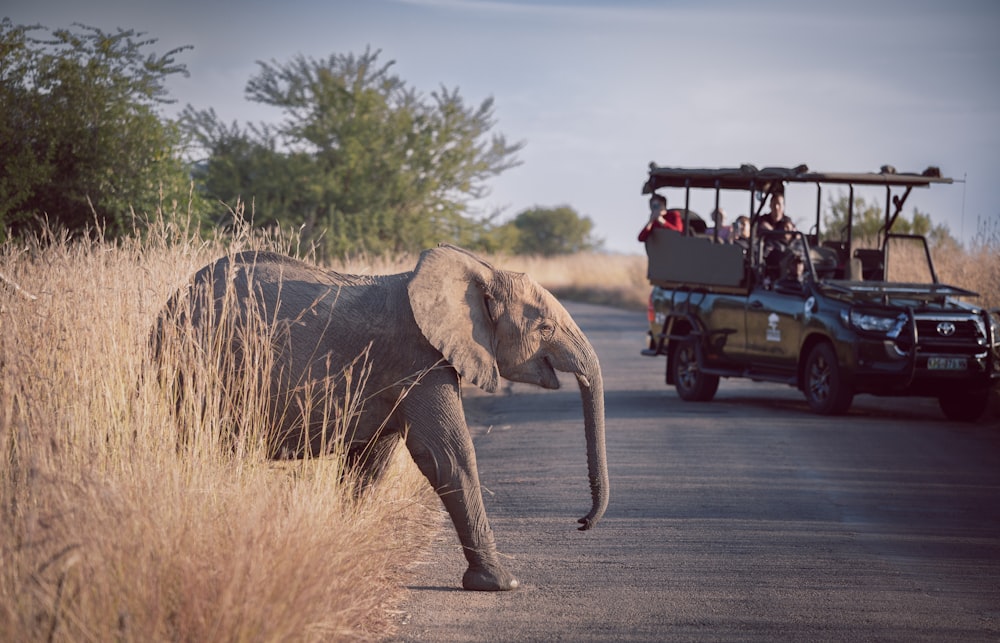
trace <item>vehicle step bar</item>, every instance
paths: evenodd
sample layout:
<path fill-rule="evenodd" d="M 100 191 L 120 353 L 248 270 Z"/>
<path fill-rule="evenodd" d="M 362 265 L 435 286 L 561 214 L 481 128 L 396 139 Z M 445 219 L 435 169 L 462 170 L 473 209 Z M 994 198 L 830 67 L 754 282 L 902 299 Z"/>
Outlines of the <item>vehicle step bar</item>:
<path fill-rule="evenodd" d="M 702 372 L 711 375 L 728 378 L 735 377 L 749 379 L 756 382 L 769 382 L 789 385 L 795 387 L 798 385 L 798 378 L 794 375 L 778 373 L 771 373 L 755 371 L 726 369 L 702 368 Z"/>

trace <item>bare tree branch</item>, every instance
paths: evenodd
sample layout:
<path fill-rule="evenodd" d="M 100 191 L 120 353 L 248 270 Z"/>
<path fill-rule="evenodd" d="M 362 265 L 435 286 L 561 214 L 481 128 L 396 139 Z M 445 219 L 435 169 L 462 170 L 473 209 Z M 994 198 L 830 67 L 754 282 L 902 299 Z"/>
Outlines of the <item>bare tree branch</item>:
<path fill-rule="evenodd" d="M 34 295 L 23 289 L 16 283 L 4 275 L 5 274 L 0 273 L 0 281 L 10 286 L 18 293 L 30 300 L 37 300 L 37 296 Z"/>

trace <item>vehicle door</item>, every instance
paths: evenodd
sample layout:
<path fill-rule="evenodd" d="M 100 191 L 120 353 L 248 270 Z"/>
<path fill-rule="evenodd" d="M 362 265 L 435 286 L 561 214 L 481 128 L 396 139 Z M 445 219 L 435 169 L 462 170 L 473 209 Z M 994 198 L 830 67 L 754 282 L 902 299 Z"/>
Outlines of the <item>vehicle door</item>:
<path fill-rule="evenodd" d="M 807 292 L 798 288 L 772 289 L 761 286 L 753 289 L 746 301 L 746 350 L 745 359 L 754 370 L 763 370 L 774 373 L 781 372 L 795 372 L 802 339 L 802 329 L 805 319 Z"/>
<path fill-rule="evenodd" d="M 744 361 L 746 350 L 746 295 L 720 294 L 711 297 L 701 313 L 709 333 L 705 347 L 706 365 L 722 368 L 730 368 Z"/>

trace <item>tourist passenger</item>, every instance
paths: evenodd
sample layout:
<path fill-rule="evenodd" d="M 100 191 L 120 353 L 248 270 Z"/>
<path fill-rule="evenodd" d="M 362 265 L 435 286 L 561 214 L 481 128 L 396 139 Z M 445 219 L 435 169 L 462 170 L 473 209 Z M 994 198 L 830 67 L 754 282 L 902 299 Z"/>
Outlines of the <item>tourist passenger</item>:
<path fill-rule="evenodd" d="M 767 231 L 780 229 L 784 225 L 786 220 L 791 221 L 785 214 L 785 202 L 783 193 L 777 192 L 772 194 L 770 202 L 770 209 L 763 218 L 759 219 L 757 224 L 758 232 L 763 231 Z"/>
<path fill-rule="evenodd" d="M 716 240 L 716 230 L 718 231 L 717 236 L 717 241 L 724 243 L 729 242 L 731 235 L 731 228 L 725 225 L 725 219 L 726 215 L 723 209 L 719 208 L 713 211 L 712 216 L 715 228 L 706 229 L 706 234 Z"/>
<path fill-rule="evenodd" d="M 750 233 L 750 221 L 747 216 L 741 215 L 735 219 L 733 228 L 730 239 L 731 243 L 742 245 L 744 248 L 748 248 Z"/>
<path fill-rule="evenodd" d="M 794 234 L 796 228 L 793 221 L 787 217 L 783 217 L 773 232 L 786 232 L 780 235 L 763 233 L 761 241 L 764 245 L 764 259 L 768 276 L 773 280 L 780 278 L 784 279 L 786 271 L 785 266 L 796 257 L 802 266 L 804 253 L 806 252 L 801 235 Z"/>
<path fill-rule="evenodd" d="M 644 227 L 639 231 L 638 240 L 641 242 L 645 242 L 655 227 L 670 229 L 679 232 L 683 232 L 683 221 L 679 210 L 667 210 L 667 201 L 664 196 L 657 194 L 653 194 L 650 199 L 650 216 L 648 221 Z"/>

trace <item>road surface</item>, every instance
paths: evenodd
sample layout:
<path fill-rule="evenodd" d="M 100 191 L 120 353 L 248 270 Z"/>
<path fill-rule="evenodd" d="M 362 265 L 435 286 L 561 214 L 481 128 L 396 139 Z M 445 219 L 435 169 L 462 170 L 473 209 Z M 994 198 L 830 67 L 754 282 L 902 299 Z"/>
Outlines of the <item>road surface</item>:
<path fill-rule="evenodd" d="M 582 419 L 575 382 L 569 377 L 558 392 L 514 384 L 505 395 L 469 395 L 467 401 L 487 507 L 500 548 L 523 587 L 511 593 L 474 593 L 459 589 L 465 562 L 449 522 L 417 568 L 395 641 L 651 641 L 788 640 L 1000 641 L 1000 427 L 961 425 L 945 421 L 933 400 L 858 397 L 848 416 L 833 418 L 811 415 L 800 392 L 784 386 L 724 379 L 712 403 L 683 403 L 663 381 L 664 359 L 639 357 L 644 331 L 644 314 L 572 303 L 568 307 L 596 348 L 605 376 L 611 502 L 602 523 L 589 532 L 576 531 L 576 520 L 590 510 Z"/>

